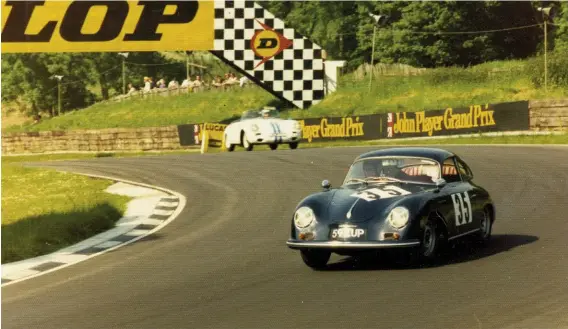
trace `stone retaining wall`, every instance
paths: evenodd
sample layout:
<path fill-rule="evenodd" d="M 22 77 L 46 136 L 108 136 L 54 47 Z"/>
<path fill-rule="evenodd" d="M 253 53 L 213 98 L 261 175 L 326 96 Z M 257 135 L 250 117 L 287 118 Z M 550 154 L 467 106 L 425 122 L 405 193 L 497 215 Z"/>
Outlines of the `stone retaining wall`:
<path fill-rule="evenodd" d="M 530 101 L 529 108 L 530 126 L 532 130 L 565 130 L 568 126 L 568 99 L 564 99 L 560 100 Z"/>
<path fill-rule="evenodd" d="M 144 128 L 136 128 L 132 129 L 118 128 L 94 130 L 60 131 L 10 133 L 2 133 L 2 154 L 9 154 L 34 153 L 81 151 L 104 152 L 123 151 L 166 150 L 182 149 L 179 140 L 177 126 L 168 126 L 166 127 Z"/>

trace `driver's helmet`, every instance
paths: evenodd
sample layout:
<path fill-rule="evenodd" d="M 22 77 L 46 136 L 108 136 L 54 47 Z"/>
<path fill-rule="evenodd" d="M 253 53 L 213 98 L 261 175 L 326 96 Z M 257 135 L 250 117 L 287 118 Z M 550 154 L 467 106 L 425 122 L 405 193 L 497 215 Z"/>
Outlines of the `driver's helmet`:
<path fill-rule="evenodd" d="M 389 159 L 387 160 L 383 160 L 382 165 L 382 170 L 381 174 L 385 176 L 392 177 L 396 177 L 400 172 L 401 171 L 399 166 L 403 164 L 401 160 L 393 159 Z"/>
<path fill-rule="evenodd" d="M 370 159 L 368 160 L 364 160 L 363 163 L 363 170 L 365 177 L 378 177 L 380 172 L 380 164 L 381 164 L 380 160 L 376 160 Z"/>
<path fill-rule="evenodd" d="M 269 116 L 270 110 L 265 109 L 261 111 L 262 117 L 264 118 L 268 118 Z"/>

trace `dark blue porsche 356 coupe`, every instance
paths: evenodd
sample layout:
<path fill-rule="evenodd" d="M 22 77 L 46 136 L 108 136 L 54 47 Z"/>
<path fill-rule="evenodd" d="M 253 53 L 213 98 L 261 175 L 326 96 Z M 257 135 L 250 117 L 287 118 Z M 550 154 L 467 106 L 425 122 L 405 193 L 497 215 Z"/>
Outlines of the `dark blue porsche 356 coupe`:
<path fill-rule="evenodd" d="M 300 250 L 304 263 L 313 268 L 325 267 L 332 252 L 342 255 L 355 255 L 362 252 L 387 248 L 411 248 L 419 260 L 426 261 L 436 258 L 441 248 L 447 241 L 462 237 L 474 237 L 483 243 L 490 238 L 495 215 L 494 205 L 488 191 L 472 182 L 473 174 L 467 164 L 456 154 L 441 149 L 408 147 L 386 149 L 369 152 L 358 156 L 350 167 L 342 186 L 333 189 L 326 179 L 322 184 L 324 191 L 312 194 L 302 200 L 295 209 L 291 224 L 291 235 L 287 243 L 288 248 Z"/>

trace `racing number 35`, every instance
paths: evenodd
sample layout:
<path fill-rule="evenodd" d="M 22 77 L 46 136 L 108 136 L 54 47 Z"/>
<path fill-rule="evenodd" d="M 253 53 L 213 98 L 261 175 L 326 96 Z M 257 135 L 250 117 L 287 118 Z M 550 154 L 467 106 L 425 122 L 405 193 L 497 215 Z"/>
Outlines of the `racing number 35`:
<path fill-rule="evenodd" d="M 455 225 L 460 226 L 472 222 L 473 218 L 472 217 L 472 208 L 470 199 L 469 195 L 467 191 L 466 192 L 453 194 L 451 196 L 453 203 L 455 214 Z"/>
<path fill-rule="evenodd" d="M 383 189 L 374 188 L 358 192 L 350 195 L 356 197 L 363 199 L 367 201 L 372 201 L 378 198 L 383 199 L 398 196 L 410 194 L 410 192 L 396 186 L 391 185 L 381 188 Z"/>

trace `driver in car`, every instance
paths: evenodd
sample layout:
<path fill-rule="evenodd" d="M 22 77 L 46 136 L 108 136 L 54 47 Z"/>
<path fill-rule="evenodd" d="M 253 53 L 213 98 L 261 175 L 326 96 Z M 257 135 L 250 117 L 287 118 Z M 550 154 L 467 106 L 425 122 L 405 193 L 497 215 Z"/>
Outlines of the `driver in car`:
<path fill-rule="evenodd" d="M 383 169 L 382 160 L 378 160 L 371 159 L 367 160 L 363 160 L 363 170 L 365 177 L 365 178 L 374 177 L 382 177 L 386 176 Z"/>
<path fill-rule="evenodd" d="M 412 176 L 407 174 L 399 168 L 397 160 L 365 160 L 363 163 L 363 170 L 365 178 L 376 177 L 389 177 L 405 181 L 420 181 L 431 182 L 431 178 L 428 176 Z"/>
<path fill-rule="evenodd" d="M 263 119 L 264 118 L 269 118 L 270 116 L 270 110 L 265 110 L 267 109 L 261 111 Z"/>

